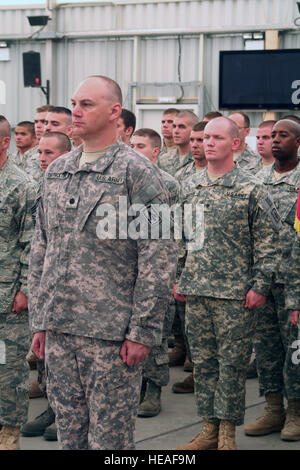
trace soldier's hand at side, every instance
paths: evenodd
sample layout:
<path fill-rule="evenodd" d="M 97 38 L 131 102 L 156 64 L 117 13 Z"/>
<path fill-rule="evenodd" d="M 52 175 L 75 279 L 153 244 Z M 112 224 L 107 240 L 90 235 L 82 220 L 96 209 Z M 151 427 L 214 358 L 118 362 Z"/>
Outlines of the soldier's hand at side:
<path fill-rule="evenodd" d="M 300 314 L 300 310 L 294 310 L 293 312 L 292 310 L 291 316 L 290 314 L 289 320 L 293 325 L 298 326 Z"/>
<path fill-rule="evenodd" d="M 45 348 L 46 332 L 42 331 L 43 332 L 38 332 L 34 334 L 32 342 L 31 349 L 37 356 L 40 360 L 45 358 Z"/>
<path fill-rule="evenodd" d="M 12 307 L 12 312 L 14 312 L 19 313 L 28 308 L 28 301 L 27 297 L 23 292 L 19 291 L 15 296 Z"/>
<path fill-rule="evenodd" d="M 251 289 L 250 289 L 246 295 L 245 308 L 251 309 L 264 305 L 266 302 L 267 297 L 263 295 L 256 292 Z"/>
<path fill-rule="evenodd" d="M 183 302 L 186 302 L 186 298 L 185 296 L 181 294 L 177 294 L 177 291 L 178 283 L 176 283 L 173 288 L 173 295 L 175 300 Z"/>
<path fill-rule="evenodd" d="M 136 342 L 131 341 L 126 339 L 123 343 L 120 352 L 121 357 L 124 363 L 126 363 L 129 367 L 133 367 L 134 366 L 140 362 L 148 355 L 150 351 L 150 347 L 144 345 Z"/>

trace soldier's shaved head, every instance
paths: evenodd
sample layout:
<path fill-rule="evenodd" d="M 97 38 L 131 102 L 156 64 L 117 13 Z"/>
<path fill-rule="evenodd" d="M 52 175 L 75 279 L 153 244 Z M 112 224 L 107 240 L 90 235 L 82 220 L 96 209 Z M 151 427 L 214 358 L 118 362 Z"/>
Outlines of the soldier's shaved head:
<path fill-rule="evenodd" d="M 277 121 L 275 120 L 265 120 L 267 121 L 262 121 L 259 125 L 258 127 L 259 129 L 268 127 L 272 129 L 274 125 L 275 125 Z"/>
<path fill-rule="evenodd" d="M 223 128 L 227 130 L 230 135 L 232 139 L 237 138 L 239 138 L 239 131 L 238 127 L 236 123 L 230 119 L 226 117 L 217 117 L 208 122 L 205 128 L 205 130 L 209 131 L 210 129 L 214 124 L 214 123 L 223 124 L 221 125 L 225 127 Z"/>
<path fill-rule="evenodd" d="M 54 139 L 56 140 L 56 144 L 59 149 L 60 149 L 62 153 L 70 151 L 72 147 L 71 142 L 68 136 L 62 132 L 58 132 L 54 131 L 55 132 L 46 132 L 42 137 L 42 139 L 48 139 L 46 138 Z"/>
<path fill-rule="evenodd" d="M 117 82 L 108 77 L 99 75 L 93 75 L 88 77 L 84 80 L 88 80 L 93 79 L 101 81 L 102 83 L 106 85 L 107 99 L 111 102 L 117 102 L 121 104 L 122 106 L 122 92 L 120 87 Z"/>
<path fill-rule="evenodd" d="M 11 127 L 7 119 L 2 115 L 0 115 L 0 137 L 11 137 Z"/>
<path fill-rule="evenodd" d="M 277 129 L 278 125 L 282 125 L 290 132 L 296 136 L 294 137 L 300 137 L 300 124 L 297 123 L 297 122 L 290 119 L 281 119 L 283 120 L 279 120 L 274 126 L 275 129 L 276 127 Z"/>
<path fill-rule="evenodd" d="M 276 161 L 275 164 L 275 170 L 280 172 L 291 171 L 298 163 L 298 149 L 300 145 L 300 126 L 297 122 L 287 119 L 281 119 L 274 126 L 271 133 L 272 143 L 272 153 Z"/>

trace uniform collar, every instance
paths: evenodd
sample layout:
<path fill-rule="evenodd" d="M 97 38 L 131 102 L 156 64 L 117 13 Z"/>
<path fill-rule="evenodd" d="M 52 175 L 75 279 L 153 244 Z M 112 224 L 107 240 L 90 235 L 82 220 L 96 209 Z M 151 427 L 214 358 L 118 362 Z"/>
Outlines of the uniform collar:
<path fill-rule="evenodd" d="M 267 184 L 280 184 L 283 182 L 286 184 L 293 186 L 299 186 L 300 170 L 300 159 L 298 159 L 298 161 L 297 165 L 292 171 L 287 174 L 283 175 L 279 180 L 274 177 L 274 171 L 275 163 L 266 168 L 266 176 L 264 179 L 264 183 Z"/>
<path fill-rule="evenodd" d="M 84 164 L 80 169 L 79 166 L 79 161 L 83 151 L 83 145 L 81 145 L 66 155 L 64 167 L 61 171 L 66 172 L 73 174 L 84 171 L 85 172 L 92 172 L 103 173 L 111 164 L 114 160 L 117 152 L 119 151 L 120 147 L 125 146 L 121 139 L 118 139 L 99 159 L 92 163 L 88 163 Z"/>
<path fill-rule="evenodd" d="M 195 174 L 197 179 L 197 181 L 196 185 L 199 186 L 214 186 L 233 187 L 235 183 L 239 169 L 237 165 L 235 165 L 233 169 L 228 172 L 214 181 L 211 181 L 207 172 L 207 166 L 202 172 L 198 173 Z"/>

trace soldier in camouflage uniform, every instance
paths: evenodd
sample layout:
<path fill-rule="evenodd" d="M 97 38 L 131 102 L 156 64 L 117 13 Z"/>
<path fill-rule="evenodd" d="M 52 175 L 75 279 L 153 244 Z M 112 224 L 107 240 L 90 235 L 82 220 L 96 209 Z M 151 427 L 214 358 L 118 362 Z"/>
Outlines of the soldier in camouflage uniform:
<path fill-rule="evenodd" d="M 176 265 L 176 247 L 173 239 L 164 239 L 160 236 L 161 222 L 151 205 L 169 203 L 168 193 L 155 166 L 117 138 L 117 121 L 121 112 L 122 93 L 117 83 L 106 77 L 88 77 L 79 85 L 72 99 L 74 127 L 83 140 L 85 145 L 54 161 L 47 170 L 39 204 L 34 242 L 30 260 L 29 286 L 30 323 L 34 335 L 32 347 L 39 357 L 43 357 L 46 339 L 47 392 L 50 404 L 55 412 L 59 444 L 61 449 L 133 449 L 135 424 L 140 394 L 142 362 L 152 347 L 161 345 L 164 314 L 168 303 Z M 159 236 L 149 236 L 149 229 Z M 145 229 L 143 234 L 139 233 L 141 226 Z"/>
<path fill-rule="evenodd" d="M 173 140 L 176 145 L 176 149 L 171 150 L 163 154 L 160 154 L 157 160 L 157 166 L 161 169 L 174 176 L 179 170 L 183 171 L 187 166 L 193 162 L 190 143 L 190 135 L 193 127 L 199 120 L 197 116 L 192 112 L 188 111 L 182 111 L 174 116 L 173 131 Z M 169 354 L 169 364 L 171 367 L 185 364 L 186 356 L 188 352 L 188 346 L 184 332 L 185 302 L 176 301 L 175 306 L 176 306 L 175 317 L 172 331 L 174 335 L 174 347 Z M 188 393 L 194 392 L 190 386 Z"/>
<path fill-rule="evenodd" d="M 258 180 L 233 163 L 233 152 L 239 144 L 238 128 L 230 119 L 222 117 L 210 121 L 205 128 L 204 141 L 205 152 L 208 163 L 207 169 L 189 178 L 182 189 L 181 201 L 185 211 L 191 204 L 193 211 L 191 227 L 185 228 L 187 255 L 178 265 L 179 282 L 176 294 L 186 295 L 186 329 L 194 365 L 195 392 L 198 412 L 204 419 L 202 430 L 192 441 L 178 449 L 210 449 L 231 450 L 236 449 L 235 436 L 235 426 L 243 423 L 245 408 L 245 386 L 246 374 L 252 348 L 252 336 L 255 328 L 256 308 L 265 303 L 276 266 L 274 239 L 279 221 L 279 216 L 271 198 Z"/>
<path fill-rule="evenodd" d="M 44 133 L 55 132 L 60 132 L 71 138 L 72 130 L 72 116 L 71 112 L 68 108 L 59 106 L 45 106 L 42 110 L 42 116 L 39 112 L 35 120 L 35 127 L 37 127 L 39 137 L 38 139 L 39 143 Z M 38 381 L 34 381 L 31 385 L 29 392 L 30 398 L 36 398 L 44 396 L 45 390 L 43 376 L 44 378 L 44 361 L 36 360 L 38 372 Z M 35 161 L 37 157 L 38 162 L 43 174 L 45 170 L 43 167 L 44 163 L 48 166 L 47 162 L 41 162 L 39 158 L 40 154 L 37 146 L 36 148 L 36 155 L 33 156 Z M 43 180 L 41 176 L 38 181 L 40 187 Z M 56 154 L 57 149 L 53 149 L 49 153 Z M 42 153 L 45 157 L 45 152 Z M 40 387 L 41 383 L 43 387 Z M 71 144 L 73 148 L 72 142 Z"/>
<path fill-rule="evenodd" d="M 292 363 L 291 357 L 293 353 L 292 344 L 297 338 L 298 331 L 289 321 L 289 311 L 285 305 L 285 285 L 289 278 L 289 269 L 291 258 L 291 251 L 295 232 L 293 227 L 295 218 L 297 197 L 300 180 L 300 163 L 297 154 L 300 143 L 300 126 L 292 121 L 286 120 L 280 120 L 274 126 L 272 132 L 272 151 L 276 162 L 262 170 L 256 175 L 264 184 L 272 196 L 279 213 L 282 225 L 276 245 L 278 266 L 264 315 L 260 315 L 254 342 L 257 361 L 257 366 L 261 391 L 265 394 L 267 405 L 262 416 L 255 421 L 244 426 L 247 435 L 262 435 L 281 431 L 281 438 L 285 440 L 300 440 L 300 421 L 298 430 L 294 426 L 294 416 L 300 415 L 300 367 Z M 289 401 L 286 418 L 283 402 L 283 391 Z"/>
<path fill-rule="evenodd" d="M 43 134 L 44 134 L 45 120 L 47 113 L 51 110 L 52 106 L 47 104 L 36 108 L 34 119 L 34 127 L 36 140 L 38 144 Z M 37 359 L 33 352 L 30 350 L 27 356 L 27 359 L 32 369 L 36 369 L 37 365 Z M 41 396 L 43 395 L 42 391 L 38 389 L 36 390 L 31 390 L 30 388 L 29 395 L 31 397 Z M 42 181 L 42 173 L 40 170 L 36 170 L 38 177 L 38 184 L 40 185 Z M 35 160 L 38 159 L 38 153 L 36 153 Z"/>
<path fill-rule="evenodd" d="M 201 171 L 207 166 L 207 162 L 205 156 L 203 145 L 204 130 L 207 123 L 208 122 L 202 121 L 195 124 L 191 132 L 190 139 L 191 151 L 193 160 L 187 165 L 180 169 L 175 173 L 175 178 L 182 184 L 183 181 L 191 175 L 192 175 L 196 172 Z"/>
<path fill-rule="evenodd" d="M 43 106 L 36 108 L 36 112 L 34 118 L 34 123 L 35 133 L 37 141 L 38 144 L 45 130 L 45 121 L 47 114 L 53 107 L 52 105 L 43 105 Z"/>
<path fill-rule="evenodd" d="M 275 120 L 270 120 L 264 121 L 258 126 L 256 137 L 256 146 L 259 157 L 257 161 L 255 160 L 248 165 L 243 168 L 251 172 L 249 173 L 256 174 L 265 167 L 270 165 L 274 162 L 274 158 L 272 152 L 272 142 L 271 135 L 272 129 L 276 122 Z"/>
<path fill-rule="evenodd" d="M 291 260 L 286 287 L 285 295 L 286 299 L 286 308 L 291 312 L 290 317 L 290 321 L 294 326 L 298 327 L 298 340 L 300 340 L 300 275 L 300 235 L 296 234 L 291 254 Z"/>
<path fill-rule="evenodd" d="M 16 126 L 15 133 L 15 137 L 16 145 L 18 150 L 16 154 L 11 154 L 10 157 L 11 161 L 29 175 L 35 182 L 39 183 L 42 177 L 42 174 L 37 155 L 37 148 L 34 128 L 34 124 L 29 121 L 22 121 Z"/>
<path fill-rule="evenodd" d="M 30 342 L 28 323 L 27 298 L 27 279 L 29 250 L 34 227 L 33 221 L 36 197 L 36 193 L 30 178 L 7 158 L 7 149 L 9 145 L 11 133 L 10 126 L 4 117 L 0 115 L 0 256 L 1 260 L 0 275 L 0 423 L 2 427 L 0 434 L 0 450 L 16 450 L 20 448 L 19 439 L 20 426 L 27 420 L 28 408 L 28 389 L 29 369 L 26 359 L 26 355 Z"/>
<path fill-rule="evenodd" d="M 143 417 L 152 417 L 158 415 L 161 410 L 161 388 L 169 384 L 168 347 L 168 340 L 174 319 L 175 311 L 175 302 L 171 291 L 170 295 L 171 299 L 165 315 L 162 340 L 162 344 L 153 348 L 143 362 L 143 379 L 146 390 L 142 397 L 141 403 L 138 412 L 138 416 Z M 144 128 L 136 131 L 133 135 L 131 140 L 131 144 L 134 149 L 139 152 L 155 164 L 161 148 L 161 137 L 155 130 Z M 163 170 L 160 170 L 162 179 L 168 190 L 170 195 L 170 207 L 178 202 L 179 190 L 179 184 L 177 180 Z"/>
<path fill-rule="evenodd" d="M 68 136 L 62 132 L 45 132 L 41 138 L 38 145 L 38 150 L 40 165 L 44 174 L 50 163 L 62 155 L 71 151 L 71 142 Z M 30 437 L 43 436 L 45 440 L 57 440 L 57 435 L 55 423 L 55 414 L 48 403 L 48 408 L 42 413 L 36 417 L 31 421 L 27 422 L 21 429 L 21 436 Z M 46 395 L 46 383 L 44 359 L 37 359 L 37 368 L 38 376 L 36 381 L 32 383 L 29 392 L 29 398 L 34 398 Z M 40 194 L 41 188 L 41 184 L 38 191 Z"/>
<path fill-rule="evenodd" d="M 258 164 L 259 157 L 249 146 L 246 142 L 246 138 L 250 132 L 250 121 L 249 117 L 245 113 L 239 112 L 233 112 L 229 114 L 229 118 L 235 122 L 239 129 L 239 133 L 240 143 L 239 147 L 234 153 L 234 161 L 238 163 L 241 168 L 253 168 Z"/>
<path fill-rule="evenodd" d="M 179 110 L 175 108 L 167 108 L 163 113 L 163 115 L 161 121 L 161 134 L 163 138 L 163 142 L 161 148 L 160 155 L 165 153 L 176 148 L 176 146 L 173 139 L 173 128 L 174 118 L 179 112 Z"/>
<path fill-rule="evenodd" d="M 173 176 L 179 169 L 192 162 L 192 158 L 190 146 L 190 135 L 193 127 L 199 120 L 193 112 L 187 111 L 181 111 L 174 117 L 173 130 L 173 138 L 176 148 L 162 154 L 160 154 L 157 160 L 157 166 Z"/>
<path fill-rule="evenodd" d="M 269 120 L 261 122 L 257 129 L 256 140 L 256 147 L 259 157 L 257 160 L 253 159 L 248 165 L 244 166 L 244 169 L 248 171 L 254 175 L 256 174 L 265 167 L 272 164 L 274 160 L 271 147 L 272 143 L 271 138 L 271 132 L 273 127 L 276 122 L 275 120 Z M 257 378 L 257 372 L 255 352 L 253 349 L 253 354 L 248 369 L 247 378 Z"/>
<path fill-rule="evenodd" d="M 194 125 L 190 138 L 191 149 L 193 160 L 190 164 L 177 171 L 175 175 L 181 185 L 185 185 L 185 181 L 192 175 L 197 172 L 202 171 L 207 167 L 207 163 L 204 151 L 203 142 L 204 130 L 208 121 L 202 121 Z M 183 313 L 180 316 L 182 324 L 182 328 L 184 332 L 184 339 L 186 350 L 187 359 L 184 365 L 184 370 L 191 372 L 183 381 L 175 382 L 172 387 L 172 391 L 175 393 L 194 393 L 194 388 L 193 369 L 190 350 L 185 332 L 185 302 L 181 302 L 177 301 L 178 310 Z"/>

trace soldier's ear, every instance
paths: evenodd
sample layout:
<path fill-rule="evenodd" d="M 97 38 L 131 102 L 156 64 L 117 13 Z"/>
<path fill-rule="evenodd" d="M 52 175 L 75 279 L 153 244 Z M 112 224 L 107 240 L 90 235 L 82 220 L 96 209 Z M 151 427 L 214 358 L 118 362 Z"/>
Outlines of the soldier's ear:
<path fill-rule="evenodd" d="M 10 143 L 10 138 L 11 137 L 7 136 L 3 138 L 3 143 L 6 149 L 9 147 Z"/>
<path fill-rule="evenodd" d="M 110 119 L 111 121 L 118 120 L 120 116 L 122 109 L 122 107 L 120 103 L 113 103 L 111 107 L 111 114 Z"/>
<path fill-rule="evenodd" d="M 233 139 L 232 144 L 232 150 L 235 151 L 239 149 L 240 143 L 241 141 L 239 140 L 241 139 L 237 137 Z"/>
<path fill-rule="evenodd" d="M 155 159 L 156 160 L 160 152 L 160 148 L 159 147 L 155 147 L 153 150 L 153 155 Z"/>
<path fill-rule="evenodd" d="M 126 128 L 125 131 L 126 136 L 129 136 L 130 137 L 133 133 L 134 130 L 132 126 L 130 126 Z"/>

